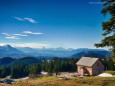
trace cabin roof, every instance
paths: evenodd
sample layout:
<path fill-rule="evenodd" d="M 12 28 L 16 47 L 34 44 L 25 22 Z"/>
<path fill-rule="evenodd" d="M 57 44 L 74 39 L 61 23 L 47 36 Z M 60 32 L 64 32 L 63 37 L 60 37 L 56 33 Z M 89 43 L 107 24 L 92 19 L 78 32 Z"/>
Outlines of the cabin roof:
<path fill-rule="evenodd" d="M 79 65 L 88 66 L 90 67 L 94 65 L 93 64 L 98 60 L 98 58 L 88 57 L 83 57 L 75 64 Z"/>

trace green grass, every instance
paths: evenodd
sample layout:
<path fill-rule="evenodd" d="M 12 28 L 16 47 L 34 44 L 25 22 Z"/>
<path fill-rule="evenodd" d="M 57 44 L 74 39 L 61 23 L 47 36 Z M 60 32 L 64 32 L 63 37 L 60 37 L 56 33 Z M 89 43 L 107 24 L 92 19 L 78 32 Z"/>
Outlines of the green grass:
<path fill-rule="evenodd" d="M 48 81 L 53 80 L 58 80 L 58 78 L 53 76 L 48 77 L 48 76 L 45 77 L 37 78 L 38 81 L 42 81 L 40 80 L 45 81 L 47 81 L 50 80 Z"/>
<path fill-rule="evenodd" d="M 68 80 L 63 80 L 53 76 L 49 77 L 44 77 L 35 79 L 23 80 L 22 80 L 11 85 L 1 84 L 0 85 L 1 86 L 115 86 L 115 77 L 105 77 L 107 78 L 103 77 L 92 77 L 94 76 L 89 77 L 85 77 L 81 78 L 77 77 L 75 78 L 71 78 Z"/>
<path fill-rule="evenodd" d="M 109 73 L 110 74 L 115 75 L 115 71 L 109 70 L 110 71 L 105 71 L 105 73 Z"/>

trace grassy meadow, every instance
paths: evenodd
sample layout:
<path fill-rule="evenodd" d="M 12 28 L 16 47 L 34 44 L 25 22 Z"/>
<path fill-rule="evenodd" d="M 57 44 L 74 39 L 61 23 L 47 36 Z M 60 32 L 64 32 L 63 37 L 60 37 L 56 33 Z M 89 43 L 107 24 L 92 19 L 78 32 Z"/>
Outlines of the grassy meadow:
<path fill-rule="evenodd" d="M 49 77 L 44 77 L 35 79 L 21 80 L 10 85 L 11 84 L 0 84 L 0 86 L 115 86 L 115 77 L 86 77 L 80 78 L 81 77 L 72 78 L 68 79 L 70 80 L 63 80 L 63 79 L 52 76 L 47 76 Z"/>

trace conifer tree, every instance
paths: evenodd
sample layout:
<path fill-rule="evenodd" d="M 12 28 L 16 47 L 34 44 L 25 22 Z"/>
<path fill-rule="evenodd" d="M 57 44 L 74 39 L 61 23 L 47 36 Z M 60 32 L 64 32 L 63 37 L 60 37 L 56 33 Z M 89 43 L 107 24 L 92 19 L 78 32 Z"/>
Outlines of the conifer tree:
<path fill-rule="evenodd" d="M 102 23 L 102 30 L 105 32 L 103 33 L 104 39 L 101 39 L 103 40 L 99 43 L 94 45 L 97 47 L 109 47 L 112 53 L 112 57 L 115 57 L 115 0 L 102 0 L 104 3 L 104 7 L 101 12 L 102 12 L 102 13 L 105 17 L 109 12 L 110 17 L 111 16 L 109 20 L 105 22 Z"/>

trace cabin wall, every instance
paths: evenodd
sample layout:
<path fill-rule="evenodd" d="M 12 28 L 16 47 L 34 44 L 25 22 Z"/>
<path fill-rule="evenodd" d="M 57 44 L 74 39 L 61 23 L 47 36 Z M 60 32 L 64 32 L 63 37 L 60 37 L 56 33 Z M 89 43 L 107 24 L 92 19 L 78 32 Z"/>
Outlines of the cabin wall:
<path fill-rule="evenodd" d="M 84 75 L 86 70 L 88 71 L 85 73 L 89 73 L 87 74 L 92 75 L 92 69 L 93 68 L 84 66 L 78 65 L 77 66 L 77 70 L 79 75 L 83 76 Z M 85 72 L 84 69 L 81 69 L 84 67 L 85 68 Z"/>
<path fill-rule="evenodd" d="M 79 66 L 78 64 L 77 69 L 78 75 L 84 76 L 83 75 L 83 70 L 80 68 L 84 66 Z"/>
<path fill-rule="evenodd" d="M 103 72 L 104 71 L 104 67 L 102 63 L 98 60 L 92 67 L 92 71 L 93 75 L 97 75 Z"/>

